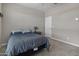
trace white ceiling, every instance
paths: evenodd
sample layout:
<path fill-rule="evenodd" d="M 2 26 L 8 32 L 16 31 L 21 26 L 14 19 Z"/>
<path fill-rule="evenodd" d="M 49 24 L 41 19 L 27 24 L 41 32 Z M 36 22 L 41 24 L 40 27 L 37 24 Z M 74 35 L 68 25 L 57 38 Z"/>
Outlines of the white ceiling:
<path fill-rule="evenodd" d="M 44 12 L 47 11 L 52 8 L 58 7 L 64 5 L 63 3 L 18 3 L 21 5 L 27 7 L 36 9 Z"/>

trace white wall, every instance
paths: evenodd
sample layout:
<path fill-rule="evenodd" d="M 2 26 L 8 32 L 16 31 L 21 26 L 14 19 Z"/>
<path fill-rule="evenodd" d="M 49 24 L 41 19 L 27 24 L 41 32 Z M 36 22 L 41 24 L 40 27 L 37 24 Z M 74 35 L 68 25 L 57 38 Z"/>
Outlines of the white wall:
<path fill-rule="evenodd" d="M 40 11 L 33 9 L 24 7 L 17 4 L 2 4 L 2 11 L 4 15 L 2 23 L 2 30 L 3 28 L 2 35 L 2 41 L 4 42 L 8 40 L 8 37 L 9 35 L 12 30 L 15 30 L 19 28 L 28 29 L 29 28 L 33 28 L 33 26 L 37 25 L 38 26 L 40 31 L 44 33 L 44 13 Z"/>
<path fill-rule="evenodd" d="M 1 16 L 0 19 L 0 41 L 1 39 L 1 28 L 2 30 L 1 25 Z M 1 11 L 1 2 L 0 4 L 0 13 Z"/>
<path fill-rule="evenodd" d="M 75 19 L 76 17 L 79 18 L 79 4 L 75 5 L 77 4 L 69 4 L 71 5 L 61 6 L 63 7 L 58 7 L 58 10 L 57 7 L 55 11 L 55 8 L 53 11 L 53 9 L 45 14 L 47 15 L 45 16 L 52 16 L 53 17 L 52 21 L 53 19 L 53 22 L 52 25 L 53 23 L 52 28 L 53 28 L 52 31 L 53 35 L 51 35 L 59 40 L 65 41 L 79 45 L 79 21 L 76 21 Z M 73 8 L 73 6 L 74 6 L 74 7 Z"/>

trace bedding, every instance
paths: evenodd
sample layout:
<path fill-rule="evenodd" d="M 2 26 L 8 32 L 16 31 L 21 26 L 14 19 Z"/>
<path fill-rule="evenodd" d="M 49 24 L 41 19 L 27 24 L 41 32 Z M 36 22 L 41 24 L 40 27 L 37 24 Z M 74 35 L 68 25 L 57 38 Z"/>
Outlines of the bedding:
<path fill-rule="evenodd" d="M 19 30 L 15 30 L 11 32 L 11 34 L 22 33 L 23 33 L 23 34 L 28 32 L 32 32 L 32 30 L 30 29 L 25 29 L 27 30 L 21 29 Z"/>
<path fill-rule="evenodd" d="M 41 45 L 45 44 L 45 48 L 48 48 L 49 47 L 49 43 L 47 38 L 41 35 L 36 34 L 34 33 L 29 32 L 27 33 L 21 34 L 23 33 L 12 34 L 10 35 L 8 43 L 7 48 L 5 52 L 8 56 L 12 56 L 17 55 L 20 53 L 22 53 L 29 50 L 29 49 L 33 49 L 36 48 Z"/>
<path fill-rule="evenodd" d="M 11 34 L 21 33 L 23 32 L 19 30 L 17 31 L 12 31 Z"/>

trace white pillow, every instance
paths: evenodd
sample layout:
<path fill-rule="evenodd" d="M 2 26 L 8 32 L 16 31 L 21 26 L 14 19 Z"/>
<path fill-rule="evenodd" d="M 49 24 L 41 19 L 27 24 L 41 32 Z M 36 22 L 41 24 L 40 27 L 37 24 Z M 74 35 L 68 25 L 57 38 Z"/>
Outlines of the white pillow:
<path fill-rule="evenodd" d="M 17 32 L 23 32 L 20 30 L 15 30 L 10 32 L 13 34 L 15 34 Z"/>
<path fill-rule="evenodd" d="M 18 30 L 14 30 L 10 33 L 15 34 L 17 32 L 22 32 L 23 34 L 27 32 L 32 32 L 32 30 L 30 29 L 20 29 Z"/>
<path fill-rule="evenodd" d="M 23 34 L 27 32 L 31 32 L 31 30 L 27 29 L 28 30 L 23 30 L 22 32 Z"/>

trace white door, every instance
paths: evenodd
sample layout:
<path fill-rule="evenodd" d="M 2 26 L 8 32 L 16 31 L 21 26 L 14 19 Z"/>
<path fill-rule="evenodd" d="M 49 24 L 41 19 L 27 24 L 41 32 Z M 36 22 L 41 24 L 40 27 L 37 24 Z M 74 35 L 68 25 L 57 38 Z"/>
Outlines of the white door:
<path fill-rule="evenodd" d="M 50 17 L 45 17 L 45 36 L 50 37 L 52 36 L 52 16 L 48 16 Z"/>

